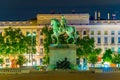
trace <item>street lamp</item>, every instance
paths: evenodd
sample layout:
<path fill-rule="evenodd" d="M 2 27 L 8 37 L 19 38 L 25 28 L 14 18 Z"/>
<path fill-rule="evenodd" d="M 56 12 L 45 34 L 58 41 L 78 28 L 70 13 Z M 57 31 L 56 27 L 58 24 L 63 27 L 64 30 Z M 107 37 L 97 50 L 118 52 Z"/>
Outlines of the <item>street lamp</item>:
<path fill-rule="evenodd" d="M 30 33 L 26 35 L 32 37 L 30 38 L 31 40 L 31 49 L 29 56 L 29 61 L 30 59 L 30 55 L 31 53 L 31 55 L 32 67 L 33 65 L 33 50 L 34 46 L 33 48 L 34 44 L 34 37 L 36 37 L 36 33 L 34 33 L 36 32 Z"/>

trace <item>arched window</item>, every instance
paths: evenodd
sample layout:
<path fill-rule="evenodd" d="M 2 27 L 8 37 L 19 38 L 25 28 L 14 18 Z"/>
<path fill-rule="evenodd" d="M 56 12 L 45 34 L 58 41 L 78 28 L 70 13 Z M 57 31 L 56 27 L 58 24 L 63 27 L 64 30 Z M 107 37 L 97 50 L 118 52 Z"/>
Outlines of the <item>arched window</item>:
<path fill-rule="evenodd" d="M 83 31 L 83 35 L 86 35 L 86 31 Z"/>

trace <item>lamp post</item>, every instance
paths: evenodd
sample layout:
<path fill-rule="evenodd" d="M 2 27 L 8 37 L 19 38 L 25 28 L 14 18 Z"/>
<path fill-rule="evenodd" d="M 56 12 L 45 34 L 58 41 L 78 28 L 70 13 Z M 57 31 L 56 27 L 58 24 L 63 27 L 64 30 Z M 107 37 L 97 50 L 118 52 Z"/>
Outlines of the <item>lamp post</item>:
<path fill-rule="evenodd" d="M 30 56 L 31 56 L 32 65 L 33 67 L 33 51 L 34 41 L 34 37 L 36 37 L 36 33 L 29 33 L 28 36 L 32 37 L 30 38 L 31 40 L 31 48 L 29 56 L 29 60 L 30 60 Z M 31 54 L 32 55 L 30 55 L 30 54 Z"/>

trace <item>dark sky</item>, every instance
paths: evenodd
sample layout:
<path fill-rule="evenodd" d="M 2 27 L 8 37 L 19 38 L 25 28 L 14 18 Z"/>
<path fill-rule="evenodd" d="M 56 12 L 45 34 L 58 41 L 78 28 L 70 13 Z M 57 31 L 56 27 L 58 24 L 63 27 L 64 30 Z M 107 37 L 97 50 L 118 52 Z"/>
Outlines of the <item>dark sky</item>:
<path fill-rule="evenodd" d="M 117 17 L 117 19 L 120 19 L 120 0 L 0 0 L 0 21 L 17 20 L 26 20 L 36 17 L 37 14 L 42 13 L 50 13 L 52 9 L 56 13 L 72 13 L 72 10 L 75 10 L 76 13 L 90 13 L 91 17 L 92 16 L 94 15 L 94 11 L 101 11 L 101 14 L 102 18 L 106 18 L 107 16 L 107 12 L 110 12 L 112 15 L 112 13 L 116 13 Z"/>

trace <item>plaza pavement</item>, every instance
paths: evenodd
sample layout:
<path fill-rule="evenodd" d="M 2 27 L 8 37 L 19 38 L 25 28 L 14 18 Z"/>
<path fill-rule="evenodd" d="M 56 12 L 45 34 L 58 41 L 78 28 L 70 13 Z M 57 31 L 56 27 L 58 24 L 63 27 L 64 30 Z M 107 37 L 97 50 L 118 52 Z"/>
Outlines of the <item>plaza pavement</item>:
<path fill-rule="evenodd" d="M 70 71 L 52 71 L 46 72 L 46 71 L 44 72 L 33 72 L 26 74 L 28 73 L 24 74 L 0 74 L 0 80 L 120 80 L 120 73 L 93 73 L 88 71 L 84 72 Z"/>

